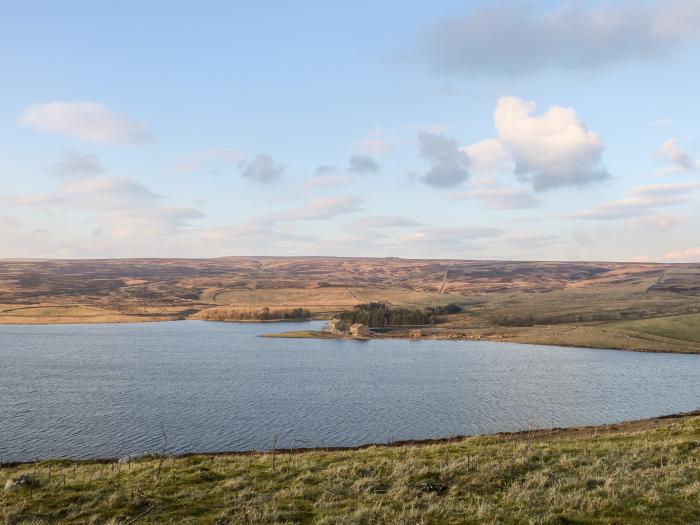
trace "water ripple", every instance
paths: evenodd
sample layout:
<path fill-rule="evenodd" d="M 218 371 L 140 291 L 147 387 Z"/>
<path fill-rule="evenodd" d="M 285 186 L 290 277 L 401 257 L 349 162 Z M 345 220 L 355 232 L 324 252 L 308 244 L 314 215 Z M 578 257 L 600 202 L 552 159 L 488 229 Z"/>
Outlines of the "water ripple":
<path fill-rule="evenodd" d="M 637 353 L 464 341 L 426 341 L 376 340 L 368 342 L 258 338 L 258 334 L 278 330 L 308 329 L 308 325 L 211 324 L 202 321 L 124 325 L 0 326 L 0 456 L 5 461 L 52 457 L 108 457 L 160 451 L 163 425 L 171 452 L 270 449 L 275 435 L 279 446 L 334 446 L 546 427 L 604 423 L 696 409 L 700 398 L 700 356 Z"/>

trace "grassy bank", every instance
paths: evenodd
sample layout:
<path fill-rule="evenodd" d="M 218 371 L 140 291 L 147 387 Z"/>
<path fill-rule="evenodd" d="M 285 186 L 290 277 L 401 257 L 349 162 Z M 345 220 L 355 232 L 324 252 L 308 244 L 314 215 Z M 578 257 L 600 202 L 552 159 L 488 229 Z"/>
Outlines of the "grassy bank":
<path fill-rule="evenodd" d="M 338 339 L 338 336 L 324 331 L 305 330 L 303 331 L 293 331 L 278 333 L 263 334 L 263 337 L 273 338 L 316 339 Z"/>
<path fill-rule="evenodd" d="M 0 469 L 0 483 L 24 473 L 35 477 L 37 484 L 1 493 L 0 511 L 5 523 L 111 523 L 200 523 L 211 524 L 282 523 L 688 523 L 700 521 L 700 417 L 687 416 L 588 429 L 537 432 L 471 438 L 449 443 L 366 448 L 361 450 L 241 455 L 195 456 L 179 458 L 143 458 L 128 464 L 87 462 L 51 461 Z"/>

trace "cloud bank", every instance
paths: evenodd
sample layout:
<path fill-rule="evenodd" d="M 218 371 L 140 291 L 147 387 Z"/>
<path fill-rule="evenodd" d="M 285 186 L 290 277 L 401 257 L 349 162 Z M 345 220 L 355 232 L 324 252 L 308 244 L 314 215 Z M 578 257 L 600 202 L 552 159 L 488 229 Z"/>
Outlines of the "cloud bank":
<path fill-rule="evenodd" d="M 697 0 L 657 0 L 652 2 L 590 3 L 569 1 L 547 10 L 539 10 L 534 3 L 512 2 L 501 2 L 494 6 L 479 8 L 460 18 L 451 18 L 433 26 L 428 30 L 426 43 L 430 60 L 437 69 L 450 72 L 464 72 L 494 75 L 518 75 L 556 69 L 599 69 L 627 62 L 666 59 L 684 45 L 700 38 L 700 11 Z"/>

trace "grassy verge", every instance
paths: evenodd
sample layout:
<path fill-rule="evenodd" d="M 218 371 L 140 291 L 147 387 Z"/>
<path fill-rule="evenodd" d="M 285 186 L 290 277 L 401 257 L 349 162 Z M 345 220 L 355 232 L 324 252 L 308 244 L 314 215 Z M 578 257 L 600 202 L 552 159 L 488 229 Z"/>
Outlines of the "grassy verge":
<path fill-rule="evenodd" d="M 335 339 L 340 338 L 335 335 L 328 332 L 307 330 L 308 331 L 292 331 L 288 332 L 276 333 L 265 334 L 261 337 L 276 338 L 292 338 L 315 339 Z"/>
<path fill-rule="evenodd" d="M 688 315 L 669 316 L 616 323 L 613 327 L 633 333 L 651 335 L 660 337 L 692 342 L 700 344 L 700 314 L 692 314 Z"/>
<path fill-rule="evenodd" d="M 51 461 L 0 469 L 0 483 L 24 473 L 36 477 L 38 484 L 1 493 L 0 514 L 6 523 L 113 523 L 196 523 L 213 524 L 286 523 L 700 523 L 700 417 L 680 417 L 647 424 L 609 426 L 582 432 L 545 432 L 470 438 L 450 443 L 369 448 L 347 451 L 205 456 L 201 455 L 179 458 L 143 458 L 128 464 L 88 462 Z"/>

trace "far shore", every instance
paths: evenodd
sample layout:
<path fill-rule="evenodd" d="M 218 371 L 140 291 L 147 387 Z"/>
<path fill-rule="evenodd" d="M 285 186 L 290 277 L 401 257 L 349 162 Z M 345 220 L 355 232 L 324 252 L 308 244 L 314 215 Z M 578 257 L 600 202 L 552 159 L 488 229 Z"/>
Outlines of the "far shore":
<path fill-rule="evenodd" d="M 442 340 L 461 340 L 503 342 L 534 345 L 666 353 L 700 354 L 700 343 L 692 341 L 632 331 L 609 324 L 563 324 L 559 325 L 540 325 L 524 327 L 500 327 L 496 326 L 468 329 L 457 329 L 442 325 L 433 325 L 422 327 L 410 327 L 424 330 L 420 338 L 411 338 L 408 327 L 391 327 L 380 334 L 373 334 L 371 338 L 387 339 Z M 84 324 L 119 324 L 176 321 L 203 320 L 194 316 L 124 314 L 120 315 L 68 316 L 0 316 L 0 325 L 35 325 Z M 261 335 L 270 338 L 319 339 L 344 339 L 365 340 L 368 338 L 354 338 L 350 336 L 340 336 L 317 330 L 298 330 Z M 301 319 L 231 320 L 204 320 L 214 323 L 293 323 L 321 321 L 326 319 L 316 315 L 311 318 Z"/>

